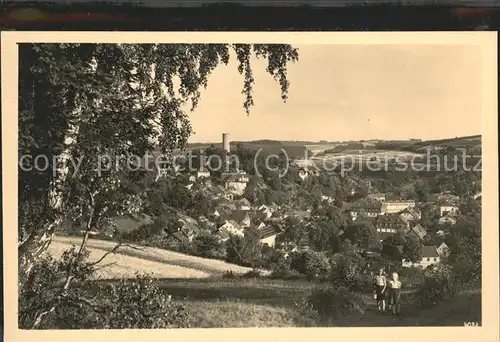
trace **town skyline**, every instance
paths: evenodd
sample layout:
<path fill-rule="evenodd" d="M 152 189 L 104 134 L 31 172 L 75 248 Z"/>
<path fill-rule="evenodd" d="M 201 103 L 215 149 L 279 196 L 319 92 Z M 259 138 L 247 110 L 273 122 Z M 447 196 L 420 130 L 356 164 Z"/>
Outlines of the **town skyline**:
<path fill-rule="evenodd" d="M 244 78 L 238 73 L 236 60 L 233 55 L 228 65 L 218 67 L 209 78 L 207 90 L 203 90 L 198 107 L 189 116 L 194 132 L 189 139 L 190 143 L 219 141 L 221 132 L 230 132 L 234 140 L 246 141 L 266 139 L 275 140 L 318 141 L 353 141 L 377 139 L 392 140 L 404 140 L 413 138 L 427 140 L 477 135 L 481 133 L 481 50 L 471 45 L 299 45 L 299 62 L 289 65 L 288 74 L 290 85 L 287 103 L 281 101 L 279 84 L 265 72 L 266 64 L 261 60 L 253 60 L 254 92 L 255 105 L 247 117 L 243 107 L 244 98 L 241 92 Z"/>

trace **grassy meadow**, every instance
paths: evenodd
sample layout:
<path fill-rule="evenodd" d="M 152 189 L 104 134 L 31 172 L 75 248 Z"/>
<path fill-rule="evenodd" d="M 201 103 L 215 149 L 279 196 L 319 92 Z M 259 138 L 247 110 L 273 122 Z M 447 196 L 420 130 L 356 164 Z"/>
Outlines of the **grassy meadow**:
<path fill-rule="evenodd" d="M 306 327 L 317 326 L 317 322 L 300 311 L 299 303 L 310 294 L 315 287 L 326 287 L 328 284 L 317 284 L 303 280 L 278 280 L 267 278 L 243 278 L 239 277 L 234 279 L 216 278 L 194 279 L 168 279 L 158 280 L 159 285 L 166 291 L 178 300 L 182 300 L 192 314 L 192 326 L 202 328 L 233 327 Z M 407 292 L 402 295 L 401 318 L 396 318 L 389 313 L 381 314 L 376 311 L 374 300 L 369 293 L 364 296 L 367 308 L 363 316 L 344 317 L 336 320 L 332 325 L 345 327 L 392 326 L 461 326 L 467 321 L 481 321 L 481 292 L 465 293 L 447 301 L 441 303 L 432 309 L 424 310 L 418 309 L 412 299 L 411 293 Z"/>

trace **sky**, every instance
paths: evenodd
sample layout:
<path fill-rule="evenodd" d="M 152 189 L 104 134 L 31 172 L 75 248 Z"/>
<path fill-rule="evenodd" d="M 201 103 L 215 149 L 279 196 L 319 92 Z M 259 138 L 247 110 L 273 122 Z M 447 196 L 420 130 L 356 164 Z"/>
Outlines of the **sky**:
<path fill-rule="evenodd" d="M 436 139 L 481 134 L 481 49 L 477 46 L 465 45 L 294 45 L 299 51 L 299 61 L 288 65 L 288 78 L 291 83 L 286 104 L 281 100 L 279 84 L 265 70 L 266 60 L 253 60 L 255 106 L 248 117 L 243 109 L 244 97 L 241 93 L 244 78 L 237 72 L 237 63 L 233 55 L 228 66 L 220 65 L 209 78 L 207 89 L 203 91 L 198 107 L 189 114 L 194 132 L 189 142 L 220 142 L 222 132 L 229 132 L 232 140 L 244 141 L 261 139 L 319 141 L 336 141 L 378 139 L 391 140 L 416 138 L 425 139 Z"/>

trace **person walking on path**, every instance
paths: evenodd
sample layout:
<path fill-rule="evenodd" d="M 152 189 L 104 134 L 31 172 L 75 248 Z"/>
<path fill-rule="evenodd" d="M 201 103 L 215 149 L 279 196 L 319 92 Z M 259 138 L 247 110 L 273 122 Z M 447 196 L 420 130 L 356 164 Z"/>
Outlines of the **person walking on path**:
<path fill-rule="evenodd" d="M 398 275 L 395 271 L 393 274 L 392 272 L 392 279 L 389 280 L 390 295 L 390 299 L 392 310 L 393 315 L 395 315 L 399 316 L 400 310 L 400 297 L 401 285 L 402 285 Z"/>
<path fill-rule="evenodd" d="M 381 268 L 378 273 L 374 278 L 374 290 L 376 298 L 378 311 L 385 312 L 385 298 L 387 283 L 385 274 L 383 269 Z"/>

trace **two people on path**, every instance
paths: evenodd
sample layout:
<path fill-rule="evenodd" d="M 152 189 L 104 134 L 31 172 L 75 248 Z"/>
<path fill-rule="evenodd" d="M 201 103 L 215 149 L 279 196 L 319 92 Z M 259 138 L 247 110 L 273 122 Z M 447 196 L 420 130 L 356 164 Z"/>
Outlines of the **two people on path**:
<path fill-rule="evenodd" d="M 397 273 L 395 272 L 391 274 L 391 279 L 387 280 L 384 269 L 379 269 L 378 274 L 374 277 L 375 297 L 377 301 L 377 307 L 379 312 L 385 312 L 386 306 L 386 297 L 388 297 L 390 306 L 394 315 L 399 315 L 400 309 L 400 298 L 401 282 Z"/>

